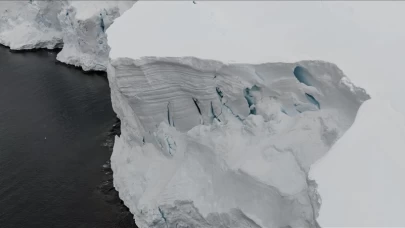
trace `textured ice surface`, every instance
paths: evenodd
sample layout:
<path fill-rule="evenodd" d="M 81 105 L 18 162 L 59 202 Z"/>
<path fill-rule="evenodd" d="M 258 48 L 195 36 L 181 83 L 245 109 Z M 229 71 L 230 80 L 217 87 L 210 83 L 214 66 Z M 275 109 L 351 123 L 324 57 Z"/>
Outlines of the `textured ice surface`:
<path fill-rule="evenodd" d="M 404 207 L 405 197 L 405 181 L 404 177 L 405 169 L 405 119 L 403 115 L 395 111 L 388 102 L 373 98 L 362 105 L 353 125 L 330 151 L 327 155 L 311 167 L 310 177 L 318 183 L 318 190 L 322 200 L 322 205 L 318 221 L 322 227 L 405 227 Z"/>
<path fill-rule="evenodd" d="M 116 138 L 113 155 L 111 159 L 115 185 L 125 203 L 134 215 L 136 223 L 141 227 L 219 227 L 250 227 L 285 227 L 314 227 L 319 205 L 314 184 L 307 180 L 307 173 L 311 164 L 321 157 L 352 123 L 360 104 L 369 97 L 364 91 L 350 84 L 341 71 L 333 64 L 317 61 L 307 61 L 295 63 L 237 64 L 224 64 L 220 62 L 187 57 L 181 58 L 158 58 L 150 57 L 135 60 L 123 58 L 113 60 L 108 70 L 113 106 L 122 122 L 122 136 Z M 294 74 L 294 69 L 298 66 L 306 71 L 306 79 L 311 82 L 311 86 L 300 83 Z M 308 93 L 319 105 L 307 98 Z M 250 114 L 254 108 L 256 114 Z"/>
<path fill-rule="evenodd" d="M 133 5 L 134 1 L 0 1 L 0 43 L 16 50 L 26 49 L 63 47 L 62 51 L 57 55 L 57 60 L 62 62 L 80 67 L 84 70 L 96 70 L 105 71 L 108 60 L 108 56 L 109 48 L 107 44 L 105 31 L 112 24 L 113 20 L 119 16 Z"/>

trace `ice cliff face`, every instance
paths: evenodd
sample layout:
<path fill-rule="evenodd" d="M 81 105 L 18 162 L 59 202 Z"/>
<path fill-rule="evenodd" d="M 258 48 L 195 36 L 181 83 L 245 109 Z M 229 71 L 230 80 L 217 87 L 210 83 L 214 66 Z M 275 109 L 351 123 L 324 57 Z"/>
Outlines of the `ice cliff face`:
<path fill-rule="evenodd" d="M 85 71 L 92 70 L 96 70 L 105 71 L 108 60 L 109 46 L 108 48 L 105 32 L 115 19 L 132 6 L 135 1 L 74 1 L 58 0 L 48 1 L 8 1 L 0 2 L 1 17 L 0 20 L 0 43 L 9 47 L 14 50 L 45 48 L 51 49 L 59 47 L 64 47 L 57 56 L 57 60 L 62 62 L 80 67 Z"/>
<path fill-rule="evenodd" d="M 306 179 L 310 165 L 326 153 L 331 146 L 351 125 L 360 104 L 369 97 L 363 90 L 353 86 L 335 65 L 318 61 L 307 61 L 295 63 L 239 64 L 224 64 L 220 62 L 189 57 L 179 58 L 166 58 L 150 57 L 138 59 L 119 58 L 112 61 L 108 73 L 114 110 L 122 121 L 122 136 L 116 138 L 113 155 L 111 159 L 115 185 L 122 199 L 132 212 L 139 227 L 315 227 L 319 204 L 314 183 Z"/>

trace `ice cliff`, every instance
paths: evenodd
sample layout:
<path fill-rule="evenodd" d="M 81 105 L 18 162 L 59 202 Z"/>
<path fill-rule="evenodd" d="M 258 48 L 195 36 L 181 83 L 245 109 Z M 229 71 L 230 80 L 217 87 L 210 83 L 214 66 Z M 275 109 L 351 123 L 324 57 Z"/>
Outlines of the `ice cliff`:
<path fill-rule="evenodd" d="M 62 62 L 80 67 L 85 71 L 92 70 L 96 70 L 105 71 L 108 60 L 109 49 L 105 33 L 106 29 L 110 26 L 114 19 L 121 15 L 123 12 L 131 7 L 134 1 L 84 1 L 48 0 L 46 1 L 0 1 L 0 8 L 1 13 L 0 20 L 0 43 L 9 47 L 14 50 L 18 50 L 42 48 L 46 48 L 50 49 L 63 47 L 61 51 L 57 56 L 57 60 Z"/>
<path fill-rule="evenodd" d="M 108 29 L 108 41 L 111 48 L 108 72 L 113 108 L 122 122 L 122 135 L 116 138 L 111 162 L 114 173 L 114 184 L 124 202 L 128 206 L 140 228 L 162 227 L 318 227 L 316 220 L 320 204 L 315 182 L 308 180 L 309 167 L 326 153 L 351 125 L 362 102 L 370 98 L 365 91 L 353 85 L 338 67 L 333 64 L 321 61 L 304 61 L 293 63 L 267 63 L 263 57 L 263 43 L 246 42 L 246 33 L 254 39 L 259 39 L 248 24 L 231 23 L 240 10 L 248 10 L 237 3 L 229 5 L 216 2 L 198 3 L 186 2 L 139 2 Z M 130 24 L 135 32 L 125 33 Z"/>

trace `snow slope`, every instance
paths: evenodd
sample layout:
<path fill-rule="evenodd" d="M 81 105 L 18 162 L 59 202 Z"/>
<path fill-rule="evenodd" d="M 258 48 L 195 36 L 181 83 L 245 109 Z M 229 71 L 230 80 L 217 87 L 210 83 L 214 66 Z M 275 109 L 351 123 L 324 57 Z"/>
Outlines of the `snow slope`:
<path fill-rule="evenodd" d="M 62 62 L 80 67 L 85 71 L 92 70 L 96 70 L 105 71 L 108 60 L 109 49 L 106 38 L 105 31 L 111 24 L 115 18 L 119 16 L 133 5 L 135 1 L 71 1 L 61 0 L 48 1 L 0 1 L 0 8 L 1 12 L 0 21 L 0 43 L 9 47 L 14 50 L 45 48 L 51 49 L 64 46 L 56 59 Z"/>
<path fill-rule="evenodd" d="M 322 205 L 318 221 L 322 227 L 405 227 L 404 207 L 405 197 L 405 168 L 403 164 L 405 160 L 405 119 L 403 115 L 394 110 L 388 102 L 376 99 L 372 99 L 363 104 L 360 109 L 353 125 L 333 147 L 329 153 L 311 168 L 310 176 L 318 182 L 318 190 L 322 199 Z"/>
<path fill-rule="evenodd" d="M 311 165 L 326 153 L 333 144 L 351 125 L 362 102 L 370 98 L 363 90 L 355 87 L 335 65 L 320 61 L 304 61 L 293 63 L 268 63 L 271 50 L 267 46 L 265 32 L 270 28 L 260 23 L 269 7 L 262 11 L 252 3 L 244 2 L 227 3 L 223 2 L 145 2 L 141 1 L 116 20 L 107 32 L 111 62 L 108 71 L 113 107 L 122 122 L 122 134 L 116 140 L 111 162 L 114 173 L 114 183 L 124 203 L 131 209 L 138 227 L 315 227 L 319 206 L 315 183 L 307 179 L 307 173 Z"/>

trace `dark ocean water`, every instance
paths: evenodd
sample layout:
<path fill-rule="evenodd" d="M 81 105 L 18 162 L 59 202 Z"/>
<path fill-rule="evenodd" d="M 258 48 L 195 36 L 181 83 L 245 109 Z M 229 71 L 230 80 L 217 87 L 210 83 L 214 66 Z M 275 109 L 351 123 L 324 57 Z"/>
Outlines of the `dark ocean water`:
<path fill-rule="evenodd" d="M 85 74 L 80 70 L 55 62 L 56 52 L 46 51 L 12 53 L 6 48 L 0 45 L 0 228 L 34 228 L 59 227 L 86 228 L 121 227 L 120 223 L 122 219 L 119 203 L 116 199 L 107 200 L 98 188 L 106 177 L 102 167 L 109 158 L 111 153 L 107 147 L 103 146 L 108 132 L 116 120 L 111 105 L 109 86 L 105 75 L 96 73 Z"/>

